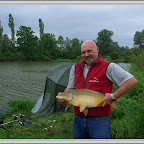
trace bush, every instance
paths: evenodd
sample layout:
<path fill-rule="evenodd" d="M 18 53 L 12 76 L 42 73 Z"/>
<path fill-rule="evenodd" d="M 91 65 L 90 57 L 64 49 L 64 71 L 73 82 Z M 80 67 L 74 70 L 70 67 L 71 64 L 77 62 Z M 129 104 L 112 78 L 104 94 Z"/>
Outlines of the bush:
<path fill-rule="evenodd" d="M 25 59 L 24 55 L 20 52 L 16 52 L 15 56 L 17 60 L 25 60 Z"/>
<path fill-rule="evenodd" d="M 133 64 L 132 62 L 132 67 L 130 68 L 130 72 L 137 80 L 138 81 L 136 85 L 125 95 L 127 97 L 125 98 L 130 98 L 137 101 L 138 102 L 144 102 L 143 96 L 144 90 L 144 67 L 143 63 L 144 65 L 144 52 L 142 52 L 142 53 L 136 56 L 137 57 L 133 56 L 132 58 Z"/>
<path fill-rule="evenodd" d="M 111 51 L 110 58 L 113 60 L 115 60 L 119 58 L 119 56 L 118 52 L 113 51 L 112 53 Z"/>
<path fill-rule="evenodd" d="M 82 56 L 83 55 L 79 55 L 78 57 L 77 55 L 77 61 L 81 61 L 83 59 Z"/>
<path fill-rule="evenodd" d="M 124 57 L 125 63 L 130 63 L 131 61 L 131 56 L 126 56 Z"/>
<path fill-rule="evenodd" d="M 6 57 L 4 55 L 0 54 L 0 62 L 4 62 L 6 59 Z"/>
<path fill-rule="evenodd" d="M 125 139 L 125 138 L 129 139 L 130 138 L 143 138 L 144 136 L 144 120 L 143 122 L 144 117 L 144 113 L 143 108 L 144 104 L 140 104 L 136 102 L 133 100 L 124 98 L 124 95 L 118 102 L 117 100 L 117 105 L 119 109 L 118 110 L 113 108 L 112 109 L 112 113 L 110 117 L 111 123 L 111 134 L 112 138 L 120 139 L 121 138 Z"/>
<path fill-rule="evenodd" d="M 144 113 L 143 109 L 144 105 L 144 97 L 143 99 L 144 93 L 144 76 L 143 78 L 144 72 L 144 65 L 143 67 L 144 59 L 144 54 L 143 52 L 140 54 L 136 56 L 138 57 L 133 56 L 132 58 L 133 62 L 131 69 L 130 67 L 130 72 L 133 76 L 134 75 L 138 82 L 137 83 L 129 92 L 122 96 L 122 98 L 118 101 L 117 102 L 118 110 L 113 108 L 112 109 L 112 113 L 110 117 L 111 121 L 111 134 L 112 138 L 118 139 L 123 138 L 123 139 L 128 138 L 126 139 L 133 138 L 143 138 L 144 136 L 144 120 L 143 122 L 144 117 Z M 114 85 L 114 87 L 113 91 L 114 91 L 119 87 L 115 85 Z"/>
<path fill-rule="evenodd" d="M 138 71 L 143 71 L 144 69 L 144 51 L 141 52 L 141 53 L 136 56 L 134 54 L 131 59 L 131 60 L 134 68 L 140 70 Z"/>

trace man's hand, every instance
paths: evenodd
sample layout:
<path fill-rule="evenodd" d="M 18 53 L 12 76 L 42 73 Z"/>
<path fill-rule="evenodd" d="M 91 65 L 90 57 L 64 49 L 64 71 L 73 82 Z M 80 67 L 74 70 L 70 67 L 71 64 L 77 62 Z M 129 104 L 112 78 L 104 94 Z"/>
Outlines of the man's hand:
<path fill-rule="evenodd" d="M 111 97 L 111 93 L 106 93 L 105 96 L 97 106 L 98 107 L 102 107 L 100 106 L 104 107 L 111 104 L 112 102 Z"/>
<path fill-rule="evenodd" d="M 115 98 L 117 99 L 124 94 L 131 90 L 133 86 L 137 83 L 137 80 L 133 77 L 127 80 L 113 93 Z M 112 103 L 111 96 L 111 94 L 110 93 L 106 93 L 104 98 L 102 100 L 98 105 L 98 107 L 102 106 L 103 107 L 107 105 Z"/>
<path fill-rule="evenodd" d="M 57 99 L 59 103 L 66 103 L 67 105 L 68 101 L 65 99 L 55 98 Z M 60 96 L 61 92 L 60 94 L 59 92 L 57 96 Z"/>

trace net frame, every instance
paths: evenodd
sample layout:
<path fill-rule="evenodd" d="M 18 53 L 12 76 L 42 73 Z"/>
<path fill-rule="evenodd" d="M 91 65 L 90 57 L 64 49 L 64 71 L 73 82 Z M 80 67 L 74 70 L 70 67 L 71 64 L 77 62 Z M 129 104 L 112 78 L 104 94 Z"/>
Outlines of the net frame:
<path fill-rule="evenodd" d="M 3 104 L 0 104 L 0 119 L 2 119 L 5 115 L 10 113 L 11 111 L 9 107 Z"/>

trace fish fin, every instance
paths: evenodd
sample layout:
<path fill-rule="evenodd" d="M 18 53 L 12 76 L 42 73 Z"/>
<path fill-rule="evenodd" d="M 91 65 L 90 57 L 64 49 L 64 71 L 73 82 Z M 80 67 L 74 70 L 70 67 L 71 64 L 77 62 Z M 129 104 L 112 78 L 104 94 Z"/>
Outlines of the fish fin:
<path fill-rule="evenodd" d="M 111 103 L 111 106 L 117 109 L 119 108 L 116 106 L 116 101 L 115 101 Z M 118 98 L 116 99 L 118 100 L 122 98 L 120 97 Z"/>
<path fill-rule="evenodd" d="M 119 108 L 116 106 L 116 102 L 112 102 L 111 105 L 113 107 L 117 109 Z"/>
<path fill-rule="evenodd" d="M 73 95 L 69 101 L 73 101 L 74 97 L 73 99 Z"/>
<path fill-rule="evenodd" d="M 68 105 L 70 104 L 66 105 L 65 111 L 67 111 L 70 105 Z"/>
<path fill-rule="evenodd" d="M 115 100 L 117 100 L 121 99 L 121 97 L 120 97 Z"/>
<path fill-rule="evenodd" d="M 88 109 L 85 108 L 83 111 L 83 112 L 87 117 Z"/>
<path fill-rule="evenodd" d="M 75 106 L 79 106 L 80 105 L 79 102 L 72 101 L 71 104 Z"/>
<path fill-rule="evenodd" d="M 83 112 L 86 106 L 85 105 L 81 105 L 80 108 L 80 112 Z"/>

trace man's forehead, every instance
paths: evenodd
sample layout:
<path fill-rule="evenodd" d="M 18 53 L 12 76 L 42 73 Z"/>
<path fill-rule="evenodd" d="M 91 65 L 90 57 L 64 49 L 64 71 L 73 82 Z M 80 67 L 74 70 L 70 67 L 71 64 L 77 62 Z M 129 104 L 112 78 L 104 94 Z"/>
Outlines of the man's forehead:
<path fill-rule="evenodd" d="M 82 47 L 81 50 L 82 51 L 94 50 L 94 47 Z"/>

